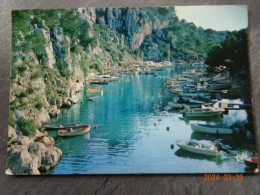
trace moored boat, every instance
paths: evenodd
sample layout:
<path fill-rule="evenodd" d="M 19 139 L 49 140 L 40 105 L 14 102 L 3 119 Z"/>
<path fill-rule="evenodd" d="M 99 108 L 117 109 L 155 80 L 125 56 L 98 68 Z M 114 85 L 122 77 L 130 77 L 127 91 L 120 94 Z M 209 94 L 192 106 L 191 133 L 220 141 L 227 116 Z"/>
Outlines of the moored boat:
<path fill-rule="evenodd" d="M 85 124 L 50 124 L 48 125 L 44 125 L 44 128 L 49 131 L 56 131 L 60 129 L 75 127 L 82 126 Z"/>
<path fill-rule="evenodd" d="M 99 93 L 103 94 L 103 89 L 101 88 L 88 88 L 87 90 L 87 94 L 95 94 Z"/>
<path fill-rule="evenodd" d="M 119 81 L 120 79 L 120 77 L 114 76 L 109 77 L 111 78 L 107 78 L 104 80 L 109 81 Z"/>
<path fill-rule="evenodd" d="M 249 167 L 254 168 L 259 168 L 259 164 L 258 159 L 257 157 L 252 157 L 254 158 L 248 158 L 244 159 L 245 164 Z"/>
<path fill-rule="evenodd" d="M 197 108 L 191 109 L 191 108 L 187 106 L 183 106 L 185 107 L 183 111 L 184 114 L 188 117 L 204 117 L 217 116 L 221 115 L 226 111 L 223 109 L 211 107 L 206 107 L 202 105 L 202 108 Z"/>
<path fill-rule="evenodd" d="M 221 84 L 214 84 L 211 86 L 209 86 L 205 89 L 208 90 L 218 90 L 227 89 L 232 87 L 231 83 L 225 83 Z"/>
<path fill-rule="evenodd" d="M 68 137 L 81 135 L 86 133 L 90 131 L 90 126 L 92 126 L 88 124 L 86 125 L 85 125 L 74 127 L 67 128 L 58 130 L 58 135 L 64 137 Z"/>
<path fill-rule="evenodd" d="M 229 135 L 233 133 L 233 129 L 230 128 L 224 125 L 217 125 L 201 124 L 197 124 L 191 123 L 190 126 L 191 124 L 191 129 L 195 132 L 205 133 L 212 134 L 222 134 Z"/>
<path fill-rule="evenodd" d="M 201 143 L 200 142 L 196 140 L 187 139 L 185 140 L 178 140 L 175 142 L 181 149 L 194 153 L 210 156 L 221 156 L 222 154 L 220 150 L 214 145 L 209 144 Z"/>
<path fill-rule="evenodd" d="M 196 91 L 196 89 L 194 88 L 175 88 L 171 89 L 171 92 L 175 94 L 182 93 L 182 92 L 191 93 Z"/>
<path fill-rule="evenodd" d="M 201 104 L 192 104 L 180 103 L 172 102 L 168 102 L 168 105 L 174 108 L 176 108 L 180 109 L 186 106 L 190 107 L 191 108 L 197 108 L 201 107 Z"/>
<path fill-rule="evenodd" d="M 109 81 L 103 80 L 104 81 L 100 80 L 94 80 L 89 83 L 94 84 L 109 84 Z"/>

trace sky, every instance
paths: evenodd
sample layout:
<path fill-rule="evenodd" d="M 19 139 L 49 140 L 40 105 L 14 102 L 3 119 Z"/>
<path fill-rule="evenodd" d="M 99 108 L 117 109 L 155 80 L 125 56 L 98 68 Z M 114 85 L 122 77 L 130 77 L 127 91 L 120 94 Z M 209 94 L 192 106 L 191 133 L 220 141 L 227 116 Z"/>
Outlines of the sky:
<path fill-rule="evenodd" d="M 235 30 L 239 30 L 248 27 L 248 19 L 247 6 L 240 5 L 234 6 L 236 5 L 232 6 L 177 6 L 175 7 L 176 13 L 179 19 L 184 19 L 188 22 L 193 22 L 197 27 L 201 27 L 205 29 L 210 28 L 214 30 L 220 31 L 227 30 L 231 31 Z"/>

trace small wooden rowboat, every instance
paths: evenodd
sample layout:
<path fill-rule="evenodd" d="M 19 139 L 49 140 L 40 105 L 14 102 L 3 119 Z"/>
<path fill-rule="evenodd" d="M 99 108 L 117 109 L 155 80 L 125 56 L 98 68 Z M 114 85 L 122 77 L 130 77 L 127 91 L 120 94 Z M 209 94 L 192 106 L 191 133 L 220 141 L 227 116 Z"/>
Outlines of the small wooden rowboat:
<path fill-rule="evenodd" d="M 222 134 L 229 135 L 233 133 L 233 129 L 232 129 L 228 127 L 223 125 L 221 126 L 216 125 L 202 124 L 197 124 L 191 123 L 191 129 L 195 132 L 205 133 L 212 134 Z"/>
<path fill-rule="evenodd" d="M 44 128 L 49 131 L 56 131 L 60 129 L 75 127 L 82 126 L 85 124 L 51 124 L 49 125 L 45 125 Z"/>
<path fill-rule="evenodd" d="M 58 130 L 58 135 L 64 137 L 68 137 L 81 135 L 86 133 L 90 131 L 90 126 L 92 125 L 86 124 L 88 125 L 84 125 L 76 127 L 67 128 Z"/>
<path fill-rule="evenodd" d="M 259 164 L 258 159 L 257 157 L 252 157 L 254 158 L 248 158 L 244 160 L 245 164 L 249 167 L 255 168 L 259 168 Z"/>
<path fill-rule="evenodd" d="M 89 82 L 92 84 L 109 84 L 109 81 L 103 80 L 104 81 L 98 80 L 93 81 Z"/>
<path fill-rule="evenodd" d="M 87 94 L 99 94 L 99 93 L 103 94 L 103 89 L 101 88 L 88 88 L 87 90 Z"/>
<path fill-rule="evenodd" d="M 208 144 L 200 143 L 200 142 L 196 140 L 192 140 L 189 139 L 185 140 L 177 140 L 176 143 L 181 149 L 194 153 L 196 153 L 211 156 L 221 156 L 222 154 L 221 152 L 216 146 Z"/>

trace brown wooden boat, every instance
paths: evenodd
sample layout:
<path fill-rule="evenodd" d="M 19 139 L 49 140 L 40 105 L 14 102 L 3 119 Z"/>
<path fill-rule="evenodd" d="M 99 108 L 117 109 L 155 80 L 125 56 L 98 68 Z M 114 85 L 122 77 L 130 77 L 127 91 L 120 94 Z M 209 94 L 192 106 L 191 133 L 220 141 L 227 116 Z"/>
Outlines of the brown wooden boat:
<path fill-rule="evenodd" d="M 105 84 L 109 84 L 109 81 L 103 80 L 104 81 L 98 80 L 94 81 L 89 82 L 92 84 L 102 84 L 100 85 Z"/>
<path fill-rule="evenodd" d="M 64 137 L 68 137 L 81 135 L 86 133 L 90 131 L 90 129 L 91 125 L 88 124 L 86 125 L 79 126 L 67 128 L 58 130 L 58 135 Z"/>

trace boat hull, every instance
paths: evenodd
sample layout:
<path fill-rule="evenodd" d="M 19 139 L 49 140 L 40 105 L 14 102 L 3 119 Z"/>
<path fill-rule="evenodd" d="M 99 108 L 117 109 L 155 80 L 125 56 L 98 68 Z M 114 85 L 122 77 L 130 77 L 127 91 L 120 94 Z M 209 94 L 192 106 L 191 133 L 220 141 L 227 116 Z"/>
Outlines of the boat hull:
<path fill-rule="evenodd" d="M 87 89 L 87 94 L 103 94 L 103 89 L 101 88 L 91 88 Z"/>
<path fill-rule="evenodd" d="M 259 162 L 255 162 L 251 160 L 253 159 L 250 158 L 248 158 L 244 160 L 245 164 L 249 167 L 254 168 L 259 168 Z"/>
<path fill-rule="evenodd" d="M 227 89 L 233 86 L 229 83 L 225 83 L 227 84 L 220 84 L 215 86 L 209 87 L 208 86 L 207 90 L 220 90 Z"/>
<path fill-rule="evenodd" d="M 54 124 L 52 125 L 48 125 L 44 126 L 45 130 L 52 131 L 56 131 L 60 129 L 75 127 L 82 126 L 85 124 L 61 124 L 63 125 L 59 124 Z"/>
<path fill-rule="evenodd" d="M 206 117 L 217 116 L 222 115 L 223 111 L 213 111 L 215 112 L 211 111 L 206 111 L 204 112 L 187 112 L 184 114 L 188 117 Z"/>
<path fill-rule="evenodd" d="M 79 128 L 81 129 L 70 131 L 69 129 L 71 128 L 69 128 L 58 130 L 58 135 L 62 137 L 71 137 L 81 135 L 89 132 L 90 130 L 90 125 L 86 125 L 85 127 Z"/>
<path fill-rule="evenodd" d="M 200 144 L 206 147 L 204 148 L 197 148 L 193 146 L 189 146 L 188 143 L 191 140 L 179 140 L 177 141 L 176 142 L 176 143 L 181 149 L 194 153 L 210 156 L 215 157 L 220 156 L 222 155 L 221 151 L 218 151 L 216 147 L 212 145 L 206 144 Z M 211 148 L 212 147 L 215 149 L 209 149 L 207 148 Z"/>
<path fill-rule="evenodd" d="M 220 127 L 216 127 L 212 126 L 213 127 L 208 126 L 204 126 L 197 124 L 195 124 L 191 123 L 191 127 L 194 132 L 206 133 L 211 134 L 216 134 L 231 135 L 233 132 L 233 130 L 229 128 Z"/>
<path fill-rule="evenodd" d="M 186 106 L 189 106 L 191 108 L 198 108 L 202 105 L 200 104 L 184 104 L 180 103 L 168 102 L 168 105 L 174 108 L 176 108 L 180 109 Z"/>
<path fill-rule="evenodd" d="M 109 81 L 92 81 L 89 83 L 94 84 L 106 85 L 109 84 Z"/>

